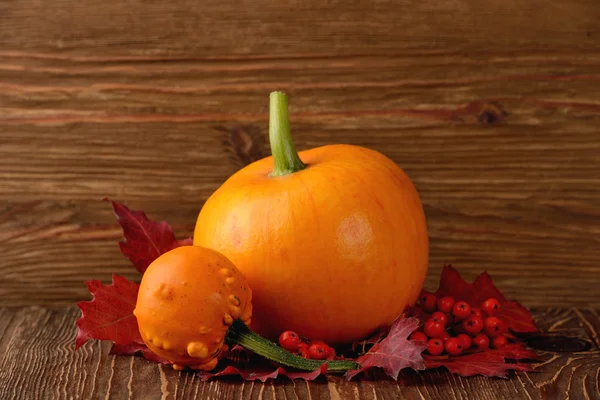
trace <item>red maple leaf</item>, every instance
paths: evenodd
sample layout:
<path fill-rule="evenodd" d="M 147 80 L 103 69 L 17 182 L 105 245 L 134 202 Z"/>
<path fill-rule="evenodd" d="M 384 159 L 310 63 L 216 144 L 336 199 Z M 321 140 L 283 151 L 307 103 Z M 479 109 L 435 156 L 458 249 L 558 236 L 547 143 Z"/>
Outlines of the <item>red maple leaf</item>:
<path fill-rule="evenodd" d="M 145 344 L 133 342 L 128 344 L 124 345 L 113 344 L 113 345 L 109 353 L 111 355 L 134 355 L 140 353 L 147 359 L 158 363 L 167 364 L 171 363 L 151 351 Z"/>
<path fill-rule="evenodd" d="M 439 288 L 434 294 L 438 297 L 447 296 L 451 296 L 457 300 L 462 300 L 466 301 L 473 306 L 480 306 L 487 298 L 495 298 L 500 302 L 501 308 L 497 315 L 506 325 L 510 329 L 514 332 L 524 333 L 525 332 L 537 332 L 538 330 L 529 311 L 517 302 L 507 300 L 501 292 L 495 286 L 489 274 L 485 272 L 479 275 L 472 284 L 467 283 L 451 265 L 445 265 L 441 275 Z"/>
<path fill-rule="evenodd" d="M 351 352 L 357 355 L 362 355 L 368 352 L 369 349 L 374 345 L 379 342 L 387 336 L 390 330 L 390 327 L 381 327 L 376 331 L 369 337 L 365 339 L 353 343 L 350 348 Z M 417 315 L 411 314 L 412 317 Z"/>
<path fill-rule="evenodd" d="M 157 258 L 164 253 L 183 245 L 192 245 L 192 239 L 188 238 L 180 241 L 175 238 L 173 231 L 169 224 L 164 221 L 157 222 L 148 219 L 143 211 L 133 211 L 118 202 L 111 201 L 112 206 L 118 222 L 122 227 L 124 235 L 124 240 L 119 243 L 122 254 L 130 260 L 135 268 L 141 273 Z"/>
<path fill-rule="evenodd" d="M 367 353 L 357 358 L 356 361 L 361 365 L 361 369 L 348 371 L 345 376 L 349 380 L 356 375 L 368 369 L 375 367 L 381 367 L 390 376 L 396 380 L 400 371 L 405 368 L 411 368 L 417 370 L 425 369 L 424 361 L 421 354 L 425 347 L 424 345 L 418 342 L 408 340 L 408 336 L 419 327 L 419 321 L 417 318 L 400 316 L 393 323 L 387 336 L 379 342 L 375 343 Z"/>
<path fill-rule="evenodd" d="M 239 376 L 243 379 L 248 381 L 257 380 L 264 382 L 269 379 L 274 379 L 280 377 L 285 376 L 292 380 L 295 379 L 314 380 L 319 376 L 326 373 L 326 363 L 320 368 L 313 371 L 288 371 L 281 367 L 275 367 L 264 365 L 246 364 L 248 365 L 242 366 L 227 365 L 223 370 L 216 372 L 199 372 L 198 375 L 203 382 L 215 377 L 230 376 Z"/>
<path fill-rule="evenodd" d="M 147 359 L 163 363 L 168 363 L 150 351 L 145 345 L 139 333 L 137 321 L 133 313 L 139 288 L 138 284 L 117 275 L 113 275 L 113 285 L 104 285 L 96 279 L 85 283 L 94 297 L 92 301 L 86 301 L 77 303 L 82 313 L 77 322 L 78 330 L 76 338 L 76 350 L 90 339 L 101 340 L 108 340 L 114 342 L 110 354 L 130 355 L 141 352 Z M 192 244 L 191 238 L 180 241 L 176 240 L 171 227 L 165 221 L 157 222 L 149 220 L 143 211 L 132 211 L 125 206 L 117 202 L 111 201 L 112 206 L 119 223 L 123 227 L 124 240 L 119 243 L 123 255 L 130 259 L 137 270 L 142 273 L 160 255 L 177 247 Z"/>
<path fill-rule="evenodd" d="M 84 301 L 77 303 L 83 315 L 77 320 L 78 331 L 76 338 L 76 350 L 89 340 L 109 340 L 118 345 L 127 345 L 133 342 L 138 343 L 143 343 L 133 311 L 135 307 L 139 285 L 120 276 L 112 275 L 112 285 L 104 285 L 98 280 L 92 280 L 85 283 L 93 297 L 92 301 Z"/>
<path fill-rule="evenodd" d="M 509 370 L 520 371 L 526 371 L 531 370 L 531 364 L 519 362 L 521 360 L 529 360 L 538 358 L 537 354 L 525 348 L 520 344 L 514 343 L 499 349 L 470 353 L 459 356 L 425 356 L 425 363 L 427 368 L 432 368 L 445 367 L 451 372 L 465 377 L 477 375 L 483 375 L 489 377 L 506 377 Z M 507 362 L 507 359 L 513 360 L 517 362 Z"/>
<path fill-rule="evenodd" d="M 467 283 L 452 266 L 448 265 L 443 269 L 438 290 L 434 293 L 436 297 L 451 296 L 457 300 L 463 300 L 474 306 L 478 306 L 489 298 L 495 298 L 500 302 L 501 308 L 497 315 L 513 332 L 538 332 L 533 320 L 528 310 L 516 302 L 507 300 L 505 296 L 497 289 L 489 275 L 485 272 L 479 275 L 473 283 Z M 483 351 L 469 352 L 459 356 L 425 356 L 426 368 L 446 367 L 449 371 L 463 376 L 482 375 L 490 377 L 505 377 L 508 370 L 525 371 L 531 369 L 531 365 L 521 361 L 537 358 L 537 354 L 527 348 L 520 342 L 516 341 L 500 349 L 490 349 Z M 412 314 L 424 319 L 428 318 L 428 314 L 424 313 L 422 309 L 416 308 L 412 310 Z"/>
<path fill-rule="evenodd" d="M 133 313 L 135 307 L 139 285 L 120 276 L 112 275 L 113 283 L 109 285 L 104 285 L 97 280 L 85 282 L 94 298 L 90 301 L 84 301 L 77 303 L 83 315 L 77 320 L 76 350 L 89 340 L 105 340 L 112 341 L 113 345 L 109 354 L 120 355 L 132 355 L 139 352 L 148 360 L 166 364 L 168 362 L 155 354 L 145 345 L 141 337 L 136 319 Z"/>

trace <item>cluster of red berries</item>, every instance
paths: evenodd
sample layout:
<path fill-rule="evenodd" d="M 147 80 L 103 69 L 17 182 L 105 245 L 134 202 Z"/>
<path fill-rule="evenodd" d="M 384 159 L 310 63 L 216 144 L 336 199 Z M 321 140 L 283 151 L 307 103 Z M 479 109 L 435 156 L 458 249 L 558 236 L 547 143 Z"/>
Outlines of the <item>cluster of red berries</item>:
<path fill-rule="evenodd" d="M 304 341 L 296 332 L 290 331 L 284 331 L 279 337 L 278 342 L 281 347 L 289 352 L 297 354 L 304 358 L 308 358 L 316 360 L 330 360 L 336 357 L 335 350 L 322 341 L 318 340 Z"/>
<path fill-rule="evenodd" d="M 477 309 L 464 301 L 455 301 L 454 297 L 446 296 L 438 298 L 434 294 L 423 292 L 419 300 L 421 309 L 430 316 L 419 330 L 412 333 L 410 340 L 426 342 L 428 353 L 436 356 L 445 353 L 456 356 L 472 348 L 479 350 L 484 350 L 490 347 L 497 349 L 506 345 L 507 341 L 505 325 L 499 318 L 495 317 L 500 308 L 500 303 L 495 298 L 490 298 L 485 301 Z"/>

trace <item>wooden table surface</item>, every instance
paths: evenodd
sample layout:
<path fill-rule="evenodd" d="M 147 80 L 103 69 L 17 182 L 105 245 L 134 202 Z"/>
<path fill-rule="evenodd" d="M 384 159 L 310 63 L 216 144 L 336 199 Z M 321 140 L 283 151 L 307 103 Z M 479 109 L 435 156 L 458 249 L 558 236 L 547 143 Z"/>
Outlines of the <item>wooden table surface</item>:
<path fill-rule="evenodd" d="M 137 359 L 111 358 L 98 343 L 73 354 L 74 308 L 49 310 L 43 307 L 72 307 L 77 301 L 90 298 L 82 281 L 95 278 L 109 283 L 112 272 L 140 279 L 117 249 L 121 232 L 104 196 L 171 223 L 180 237 L 190 235 L 201 204 L 226 178 L 247 163 L 267 155 L 268 93 L 280 89 L 289 94 L 292 130 L 299 150 L 337 142 L 367 146 L 387 154 L 408 173 L 422 196 L 430 235 L 430 271 L 425 287 L 434 288 L 443 264 L 452 263 L 468 280 L 487 269 L 503 292 L 528 307 L 565 309 L 537 313 L 546 328 L 597 332 L 598 317 L 592 310 L 600 309 L 600 68 L 600 2 L 596 0 L 517 0 L 367 1 L 309 0 L 287 2 L 255 1 L 132 0 L 122 1 L 78 0 L 3 0 L 0 4 L 0 301 L 2 319 L 0 394 L 36 394 L 43 398 L 123 396 L 209 394 L 216 398 L 251 394 L 256 397 L 374 397 L 467 398 L 470 390 L 480 390 L 480 398 L 550 398 L 598 396 L 598 358 L 582 355 L 552 355 L 541 373 L 517 375 L 509 380 L 463 379 L 434 372 L 415 379 L 406 387 L 383 381 L 294 383 L 244 384 L 237 382 L 202 384 L 190 375 L 180 375 Z"/>
<path fill-rule="evenodd" d="M 403 373 L 398 383 L 380 374 L 349 382 L 342 378 L 333 376 L 321 377 L 312 382 L 282 378 L 265 382 L 245 382 L 238 378 L 202 382 L 194 373 L 174 371 L 169 367 L 151 362 L 139 357 L 109 356 L 107 343 L 89 342 L 77 351 L 73 350 L 74 333 L 73 325 L 80 312 L 75 308 L 49 308 L 33 307 L 0 309 L 0 399 L 40 399 L 67 398 L 90 399 L 188 399 L 199 398 L 222 399 L 459 399 L 471 400 L 530 399 L 600 399 L 600 339 L 600 319 L 597 312 L 589 309 L 535 309 L 535 319 L 542 329 L 553 333 L 588 339 L 594 344 L 588 352 L 542 353 L 542 359 L 534 372 L 512 374 L 509 379 L 476 377 L 464 378 L 439 370 L 433 370 L 422 373 Z"/>

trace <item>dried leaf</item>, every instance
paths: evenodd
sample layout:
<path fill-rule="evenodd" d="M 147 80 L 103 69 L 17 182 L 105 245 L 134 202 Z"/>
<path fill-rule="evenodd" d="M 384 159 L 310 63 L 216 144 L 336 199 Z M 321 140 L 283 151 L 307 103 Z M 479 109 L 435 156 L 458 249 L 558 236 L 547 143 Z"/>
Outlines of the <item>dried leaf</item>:
<path fill-rule="evenodd" d="M 483 273 L 477 277 L 473 283 L 467 283 L 453 267 L 448 265 L 443 268 L 439 288 L 435 293 L 436 297 L 451 296 L 458 300 L 463 300 L 473 305 L 479 305 L 488 298 L 495 298 L 501 303 L 501 309 L 497 315 L 513 332 L 537 332 L 530 312 L 516 302 L 507 300 L 493 283 L 491 278 L 487 273 Z M 483 351 L 469 352 L 459 356 L 424 356 L 427 368 L 445 367 L 451 372 L 463 376 L 482 375 L 490 377 L 505 377 L 510 370 L 522 371 L 531 370 L 531 365 L 521 361 L 527 359 L 537 359 L 537 354 L 529 350 L 520 342 L 516 342 L 499 349 L 490 349 Z M 424 319 L 428 317 L 423 314 L 422 309 L 415 309 L 412 314 Z"/>
<path fill-rule="evenodd" d="M 143 343 L 133 311 L 135 307 L 139 285 L 120 276 L 112 275 L 112 285 L 103 285 L 99 280 L 92 280 L 85 283 L 93 297 L 92 301 L 84 301 L 77 303 L 83 315 L 77 320 L 78 331 L 76 338 L 76 350 L 89 340 L 109 340 L 118 345 L 127 345 L 131 343 Z"/>
<path fill-rule="evenodd" d="M 465 377 L 477 375 L 483 375 L 489 377 L 506 377 L 508 371 L 512 370 L 517 371 L 528 371 L 532 369 L 532 365 L 527 363 L 519 362 L 522 360 L 530 360 L 538 358 L 537 354 L 531 351 L 526 349 L 520 344 L 510 344 L 500 349 L 470 353 L 459 356 L 425 356 L 425 363 L 427 368 L 432 368 L 445 367 L 451 372 Z M 513 360 L 517 362 L 507 362 L 507 360 Z"/>
<path fill-rule="evenodd" d="M 367 353 L 356 360 L 362 367 L 358 370 L 352 370 L 347 372 L 345 376 L 349 379 L 364 371 L 374 367 L 380 367 L 392 378 L 397 379 L 399 372 L 405 368 L 411 368 L 416 370 L 420 370 L 425 368 L 424 360 L 421 354 L 425 347 L 424 345 L 418 342 L 408 340 L 408 336 L 419 327 L 419 320 L 413 317 L 407 318 L 401 316 L 396 319 L 392 325 L 388 335 L 382 340 L 374 344 Z"/>
<path fill-rule="evenodd" d="M 529 311 L 516 302 L 507 300 L 494 284 L 489 274 L 485 272 L 479 275 L 472 284 L 467 283 L 451 265 L 444 266 L 440 280 L 440 285 L 435 295 L 439 297 L 446 296 L 451 296 L 458 300 L 462 300 L 466 301 L 473 306 L 479 305 L 489 298 L 495 298 L 501 303 L 501 309 L 497 315 L 506 325 L 512 331 L 521 333 L 526 332 L 537 332 L 538 330 Z"/>
<path fill-rule="evenodd" d="M 384 339 L 388 335 L 389 331 L 389 327 L 382 327 L 376 330 L 371 336 L 363 340 L 353 343 L 349 350 L 354 354 L 354 356 L 366 354 L 372 347 L 374 345 Z"/>
<path fill-rule="evenodd" d="M 248 381 L 257 380 L 264 382 L 269 379 L 273 379 L 284 376 L 292 379 L 314 380 L 319 376 L 325 374 L 327 369 L 325 363 L 321 368 L 314 371 L 288 371 L 281 367 L 274 367 L 267 365 L 248 364 L 243 366 L 235 365 L 228 365 L 220 371 L 216 372 L 199 372 L 198 374 L 201 380 L 206 381 L 212 378 L 224 376 L 239 376 L 243 379 Z"/>
<path fill-rule="evenodd" d="M 109 353 L 111 355 L 128 355 L 132 356 L 140 353 L 147 359 L 159 363 L 166 364 L 170 364 L 170 362 L 162 358 L 151 351 L 145 344 L 132 342 L 128 344 L 124 345 L 113 344 L 113 345 Z"/>
<path fill-rule="evenodd" d="M 119 243 L 122 254 L 130 260 L 135 268 L 142 274 L 152 262 L 162 254 L 180 246 L 192 244 L 192 239 L 188 238 L 180 241 L 175 238 L 173 231 L 169 224 L 164 221 L 157 222 L 148 219 L 143 211 L 133 211 L 122 204 L 111 200 L 112 206 L 118 222 L 122 227 L 124 235 L 124 240 Z"/>
<path fill-rule="evenodd" d="M 139 352 L 148 360 L 168 364 L 168 362 L 155 354 L 143 343 L 133 311 L 135 307 L 139 285 L 115 274 L 111 285 L 103 285 L 98 279 L 86 282 L 90 293 L 95 297 L 90 301 L 79 302 L 78 305 L 82 313 L 77 322 L 78 330 L 76 338 L 76 349 L 83 345 L 89 340 L 105 340 L 112 341 L 113 345 L 109 354 L 114 355 L 133 355 Z"/>

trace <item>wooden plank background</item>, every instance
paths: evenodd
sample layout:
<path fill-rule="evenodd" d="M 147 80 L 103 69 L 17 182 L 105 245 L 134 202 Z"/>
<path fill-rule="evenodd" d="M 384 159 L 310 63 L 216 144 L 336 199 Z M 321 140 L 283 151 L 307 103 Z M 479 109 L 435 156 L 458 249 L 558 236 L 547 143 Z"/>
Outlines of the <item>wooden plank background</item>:
<path fill-rule="evenodd" d="M 88 298 L 83 281 L 94 278 L 108 281 L 112 272 L 136 276 L 117 248 L 120 233 L 108 204 L 100 201 L 106 196 L 170 222 L 181 237 L 190 234 L 202 203 L 227 177 L 248 162 L 267 155 L 268 92 L 283 89 L 290 95 L 292 127 L 299 149 L 342 142 L 367 146 L 384 152 L 409 173 L 423 198 L 431 240 L 431 266 L 427 286 L 433 288 L 443 263 L 452 263 L 469 278 L 487 269 L 503 291 L 528 306 L 600 306 L 600 118 L 600 3 L 596 0 L 546 0 L 344 1 L 199 1 L 2 0 L 0 7 L 0 305 L 9 306 L 34 304 L 64 305 Z"/>

